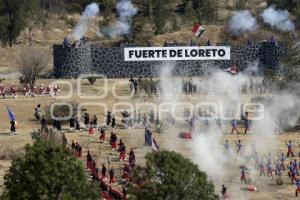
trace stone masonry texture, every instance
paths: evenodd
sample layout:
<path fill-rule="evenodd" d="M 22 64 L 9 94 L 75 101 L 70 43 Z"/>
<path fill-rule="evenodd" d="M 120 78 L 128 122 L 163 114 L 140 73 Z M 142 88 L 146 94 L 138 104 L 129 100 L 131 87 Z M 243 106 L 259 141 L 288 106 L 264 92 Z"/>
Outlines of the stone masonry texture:
<path fill-rule="evenodd" d="M 54 74 L 56 78 L 76 78 L 81 75 L 86 74 L 100 74 L 110 78 L 148 77 L 157 77 L 159 73 L 166 63 L 166 61 L 149 61 L 127 62 L 124 61 L 124 54 L 123 52 L 126 45 L 119 47 L 104 48 L 97 44 L 88 44 L 83 44 L 76 48 L 74 47 L 65 47 L 62 45 L 54 45 L 53 49 L 54 65 Z M 225 61 L 172 61 L 175 67 L 172 73 L 176 76 L 197 76 L 202 74 L 204 70 L 210 67 L 217 67 L 223 69 L 229 68 L 233 63 L 241 70 L 245 69 L 250 64 L 254 62 L 258 62 L 258 67 L 261 72 L 267 69 L 275 70 L 278 67 L 280 58 L 284 52 L 284 45 L 273 42 L 261 42 L 251 45 L 231 45 L 231 60 Z"/>

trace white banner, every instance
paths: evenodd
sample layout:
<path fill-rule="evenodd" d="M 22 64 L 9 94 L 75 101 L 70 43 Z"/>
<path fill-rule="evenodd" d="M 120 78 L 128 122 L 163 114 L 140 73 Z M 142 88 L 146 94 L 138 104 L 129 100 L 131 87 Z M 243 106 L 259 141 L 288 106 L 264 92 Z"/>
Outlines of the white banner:
<path fill-rule="evenodd" d="M 180 60 L 230 60 L 230 46 L 204 46 L 200 47 L 192 46 L 187 47 L 140 47 L 124 48 L 124 60 L 127 61 L 170 61 L 175 60 L 173 61 Z"/>

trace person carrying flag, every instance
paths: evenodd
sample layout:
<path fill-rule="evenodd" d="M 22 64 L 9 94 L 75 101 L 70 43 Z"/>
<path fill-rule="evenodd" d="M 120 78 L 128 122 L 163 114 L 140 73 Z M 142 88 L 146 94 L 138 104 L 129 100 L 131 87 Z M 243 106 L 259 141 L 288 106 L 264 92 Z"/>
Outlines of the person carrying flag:
<path fill-rule="evenodd" d="M 239 71 L 238 67 L 234 64 L 230 67 L 231 68 L 225 69 L 225 71 L 230 72 L 233 76 L 237 74 Z"/>
<path fill-rule="evenodd" d="M 192 31 L 198 39 L 205 31 L 204 27 L 200 24 L 198 23 L 199 24 L 195 24 L 192 30 Z"/>
<path fill-rule="evenodd" d="M 15 117 L 13 113 L 9 107 L 7 107 L 7 109 L 8 113 L 11 126 L 10 127 L 11 135 L 17 135 L 16 130 L 16 122 Z"/>
<path fill-rule="evenodd" d="M 10 122 L 11 126 L 10 131 L 11 129 L 11 135 L 17 135 L 16 130 L 16 124 L 15 120 L 11 120 Z"/>

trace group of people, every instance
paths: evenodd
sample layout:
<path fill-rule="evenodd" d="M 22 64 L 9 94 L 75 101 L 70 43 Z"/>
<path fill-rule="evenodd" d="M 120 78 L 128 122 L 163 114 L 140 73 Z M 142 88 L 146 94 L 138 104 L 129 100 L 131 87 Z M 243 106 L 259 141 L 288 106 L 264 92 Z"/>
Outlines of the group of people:
<path fill-rule="evenodd" d="M 130 91 L 135 93 L 136 94 L 137 94 L 139 90 L 141 94 L 143 92 L 147 94 L 155 94 L 159 93 L 159 80 L 156 80 L 156 81 L 151 78 L 144 78 L 140 77 L 135 79 L 130 77 L 129 82 Z"/>
<path fill-rule="evenodd" d="M 250 77 L 248 81 L 242 85 L 241 89 L 241 93 L 246 94 L 250 93 L 254 94 L 265 93 L 267 92 L 269 88 L 267 87 L 267 83 L 265 79 L 259 80 L 254 80 L 254 78 Z"/>
<path fill-rule="evenodd" d="M 77 142 L 72 141 L 71 147 L 75 157 L 80 158 L 82 157 L 82 146 Z"/>
<path fill-rule="evenodd" d="M 203 128 L 209 128 L 209 127 L 213 122 L 221 131 L 222 129 L 222 124 L 225 122 L 220 119 L 220 117 L 217 117 L 213 111 L 199 109 L 192 112 L 188 108 L 184 108 L 183 114 L 183 118 L 184 118 L 189 127 L 189 131 L 192 132 L 194 131 L 197 125 L 202 125 Z M 249 112 L 245 112 L 243 116 L 241 116 L 241 121 L 243 121 L 244 127 L 244 134 L 246 134 L 249 132 L 251 123 L 249 115 Z M 238 120 L 234 118 L 230 121 L 231 127 L 231 135 L 235 132 L 240 135 L 240 131 L 238 129 Z"/>
<path fill-rule="evenodd" d="M 247 172 L 249 168 L 254 169 L 258 171 L 261 178 L 265 176 L 273 180 L 274 176 L 281 177 L 283 176 L 284 172 L 286 172 L 292 184 L 296 185 L 295 195 L 298 196 L 300 189 L 300 178 L 299 173 L 300 161 L 295 158 L 294 150 L 294 146 L 292 140 L 289 140 L 286 144 L 287 152 L 285 155 L 282 151 L 278 156 L 273 156 L 270 152 L 266 156 L 258 154 L 260 153 L 256 150 L 255 143 L 252 144 L 252 151 L 251 155 L 246 155 L 244 151 L 245 146 L 240 139 L 233 144 L 236 146 L 235 150 L 231 148 L 228 140 L 226 140 L 224 144 L 223 143 L 225 156 L 226 155 L 230 157 L 234 152 L 238 155 L 246 158 L 246 164 L 240 166 L 240 181 L 249 184 Z M 249 166 L 252 162 L 254 166 Z M 227 195 L 226 193 L 227 187 L 224 194 L 223 195 Z M 300 151 L 299 156 L 300 158 Z"/>
<path fill-rule="evenodd" d="M 121 199 L 127 199 L 127 196 L 125 188 L 123 188 L 122 192 L 111 186 L 117 183 L 115 176 L 115 170 L 111 165 L 111 161 L 109 156 L 107 160 L 109 168 L 110 166 L 109 172 L 104 162 L 102 165 L 101 172 L 99 167 L 97 166 L 97 162 L 89 149 L 86 156 L 86 167 L 91 177 L 92 182 L 98 182 L 102 190 L 102 196 L 108 199 L 114 199 L 112 198 Z M 126 152 L 126 147 L 121 138 L 118 143 L 117 133 L 111 132 L 110 140 L 109 143 L 113 151 L 119 151 L 119 158 L 120 162 L 126 161 L 128 156 L 128 163 L 123 164 L 122 174 L 120 179 L 120 183 L 128 183 L 132 174 L 132 171 L 135 166 L 136 160 L 135 153 L 133 149 L 131 148 L 129 153 Z M 79 159 L 81 159 L 82 149 L 80 145 L 76 142 L 72 141 L 72 150 L 74 151 L 74 155 Z M 102 127 L 100 130 L 100 140 L 101 142 L 105 141 L 105 131 Z"/>
<path fill-rule="evenodd" d="M 66 48 L 77 48 L 82 45 L 85 44 L 86 44 L 87 40 L 87 38 L 83 36 L 80 40 L 76 41 L 75 41 L 72 43 L 70 42 L 68 38 L 65 37 L 63 41 L 63 47 Z"/>
<path fill-rule="evenodd" d="M 152 94 L 159 94 L 162 90 L 161 80 L 154 80 L 151 78 L 144 78 L 138 77 L 140 78 L 130 78 L 129 81 L 129 85 L 130 91 L 135 93 L 136 94 L 137 94 L 139 90 L 141 93 Z M 200 80 L 197 83 L 193 81 L 193 78 L 189 78 L 187 79 L 182 79 L 181 88 L 180 87 L 176 88 L 178 89 L 178 94 L 192 94 L 196 93 L 201 94 L 207 94 L 209 93 L 207 85 L 208 85 L 208 79 Z M 248 81 L 243 84 L 240 91 L 239 92 L 243 94 L 250 94 L 248 93 L 254 94 L 265 93 L 269 91 L 269 88 L 267 87 L 267 83 L 265 79 L 259 80 L 261 79 L 255 79 L 251 76 Z M 165 82 L 170 82 L 171 86 L 178 82 L 176 80 L 174 83 L 174 79 L 167 80 L 169 79 L 167 79 L 163 81 Z M 175 86 L 174 86 L 173 89 L 177 87 Z M 200 85 L 197 84 L 202 84 Z"/>
<path fill-rule="evenodd" d="M 242 120 L 244 121 L 244 134 L 247 134 L 250 129 L 250 122 L 248 114 L 248 112 L 246 112 L 245 115 Z M 231 122 L 231 134 L 235 133 L 234 132 L 235 130 L 237 134 L 241 134 L 240 133 L 237 127 L 237 121 L 236 119 L 232 119 Z"/>
<path fill-rule="evenodd" d="M 143 113 L 139 110 L 132 113 L 131 113 L 126 110 L 123 111 L 121 111 L 122 119 L 121 118 L 121 123 L 123 128 L 137 128 L 135 127 L 143 128 L 154 125 L 158 125 L 160 124 L 159 115 L 157 112 L 156 115 L 152 109 L 149 113 Z M 85 112 L 83 115 L 83 120 L 85 128 L 88 129 L 90 134 L 93 134 L 96 129 L 99 129 L 97 118 L 96 114 L 91 118 L 89 113 Z M 117 126 L 117 121 L 115 115 L 114 115 L 109 111 L 107 111 L 105 115 L 105 127 L 107 128 L 112 127 L 110 128 L 116 129 L 118 125 Z M 79 121 L 77 118 L 73 117 L 70 120 L 70 125 L 71 129 L 79 130 L 80 128 Z"/>
<path fill-rule="evenodd" d="M 29 84 L 25 84 L 23 88 L 23 95 L 26 97 L 34 97 L 39 96 L 43 97 L 48 95 L 49 96 L 58 96 L 60 91 L 58 84 L 53 87 L 50 85 L 47 87 L 44 86 L 44 84 L 40 84 L 42 85 L 38 88 L 36 86 L 32 86 Z M 17 93 L 18 91 L 16 86 L 12 83 L 11 84 L 9 88 L 9 93 L 2 84 L 1 86 L 0 84 L 0 96 L 4 97 L 2 98 L 7 98 L 10 94 L 13 98 L 17 98 L 18 94 Z"/>

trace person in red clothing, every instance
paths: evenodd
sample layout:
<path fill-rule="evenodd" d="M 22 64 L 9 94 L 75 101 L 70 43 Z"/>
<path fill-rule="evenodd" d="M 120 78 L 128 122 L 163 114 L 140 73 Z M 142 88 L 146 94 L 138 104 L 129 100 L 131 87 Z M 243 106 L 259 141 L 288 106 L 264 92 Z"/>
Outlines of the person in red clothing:
<path fill-rule="evenodd" d="M 121 140 L 120 139 L 120 143 L 119 152 L 120 150 L 119 157 L 120 161 L 124 161 L 126 156 L 126 148 L 123 142 L 121 144 Z"/>
<path fill-rule="evenodd" d="M 87 152 L 87 157 L 86 166 L 89 171 L 91 169 L 92 161 L 93 161 L 92 156 L 90 153 L 90 151 Z"/>
<path fill-rule="evenodd" d="M 39 89 L 39 93 L 41 97 L 44 97 L 45 95 L 45 89 L 44 84 L 41 84 L 41 85 Z"/>
<path fill-rule="evenodd" d="M 131 169 L 129 165 L 128 164 L 124 164 L 123 172 L 122 176 L 122 180 L 124 183 L 128 183 L 129 182 L 130 172 L 131 174 Z"/>
<path fill-rule="evenodd" d="M 91 174 L 95 174 L 96 168 L 97 168 L 96 164 L 97 163 L 93 160 L 91 164 Z"/>
<path fill-rule="evenodd" d="M 100 142 L 104 142 L 105 140 L 105 130 L 102 128 L 101 127 L 99 131 L 100 133 Z"/>
<path fill-rule="evenodd" d="M 11 85 L 10 90 L 13 97 L 13 98 L 17 98 L 17 91 L 15 86 L 12 82 Z"/>
<path fill-rule="evenodd" d="M 132 168 L 135 166 L 136 159 L 135 154 L 132 148 L 130 149 L 129 158 L 129 163 Z"/>
<path fill-rule="evenodd" d="M 93 135 L 94 133 L 94 127 L 93 120 L 91 120 L 89 124 L 90 124 L 89 127 L 89 135 Z"/>
<path fill-rule="evenodd" d="M 110 176 L 109 184 L 115 183 L 114 176 L 114 169 L 113 168 L 109 170 L 109 178 Z"/>
<path fill-rule="evenodd" d="M 112 147 L 112 150 L 116 150 L 117 148 L 117 135 L 115 133 L 111 132 L 110 143 Z"/>
<path fill-rule="evenodd" d="M 79 158 L 82 156 L 82 148 L 77 141 L 75 144 L 75 155 L 78 159 Z"/>
<path fill-rule="evenodd" d="M 101 179 L 105 179 L 106 177 L 106 168 L 104 164 L 102 165 L 101 178 Z"/>
<path fill-rule="evenodd" d="M 292 150 L 293 144 L 292 146 L 292 142 L 290 139 L 289 142 L 286 144 L 288 149 L 287 153 L 287 157 L 289 157 L 291 155 L 293 158 L 294 156 L 294 154 Z"/>

